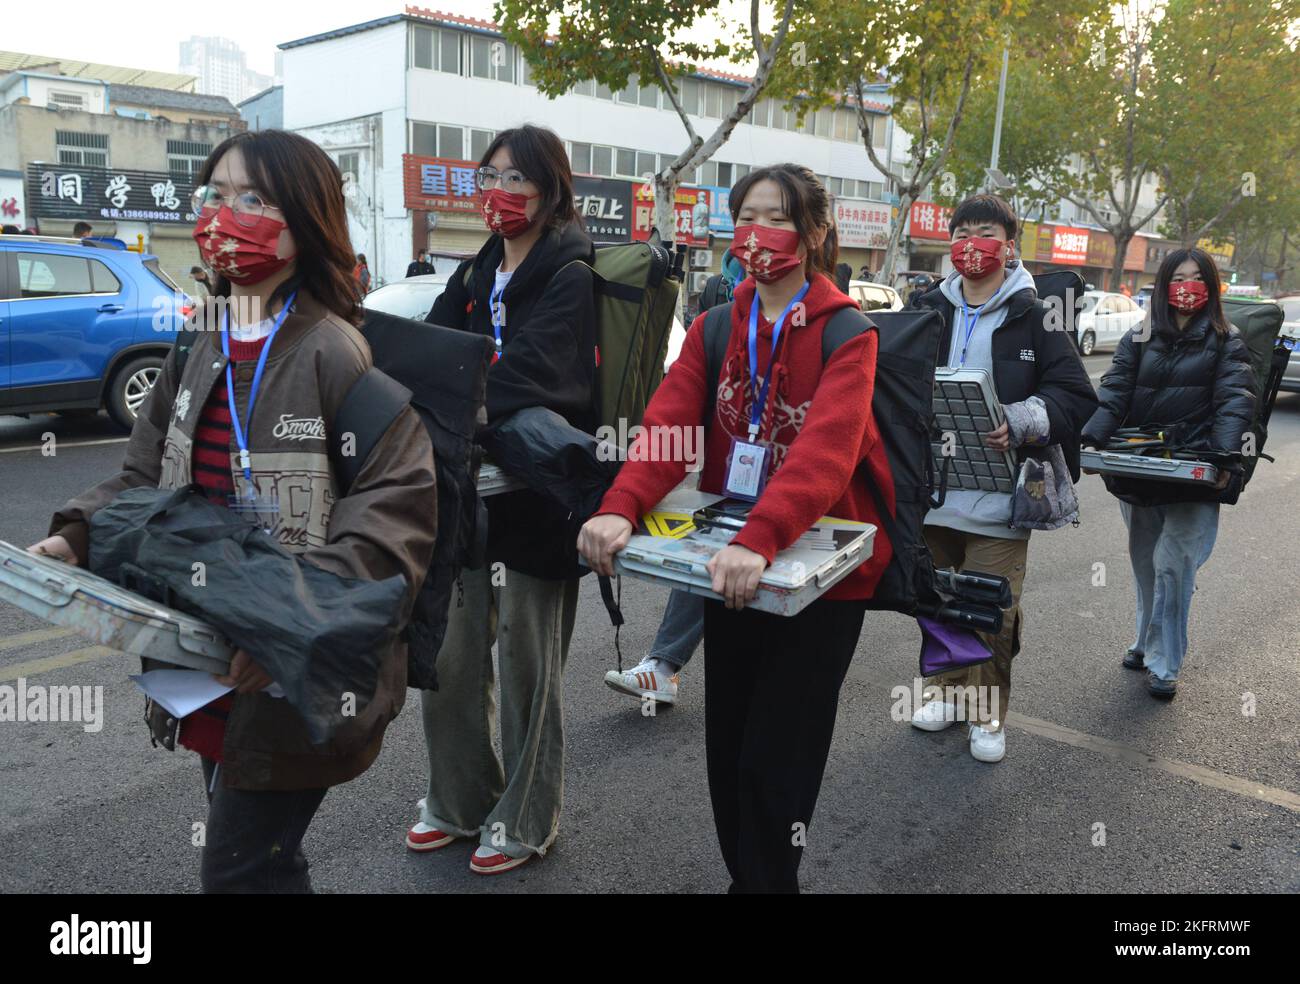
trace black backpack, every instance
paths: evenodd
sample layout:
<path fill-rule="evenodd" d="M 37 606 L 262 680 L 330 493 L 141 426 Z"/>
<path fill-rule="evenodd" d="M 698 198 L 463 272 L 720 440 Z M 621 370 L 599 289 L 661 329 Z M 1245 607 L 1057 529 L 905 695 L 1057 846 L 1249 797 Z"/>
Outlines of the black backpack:
<path fill-rule="evenodd" d="M 380 439 L 405 406 L 412 405 L 424 423 L 432 442 L 437 480 L 437 491 L 436 540 L 433 557 L 403 636 L 408 644 L 408 687 L 437 690 L 435 660 L 446 632 L 452 589 L 463 567 L 481 567 L 485 560 L 487 527 L 486 511 L 475 489 L 482 456 L 474 441 L 477 428 L 486 421 L 485 403 L 487 370 L 493 348 L 491 338 L 367 309 L 360 331 L 371 347 L 373 366 L 351 386 L 327 431 L 331 465 L 345 496 Z M 180 331 L 176 341 L 178 375 L 199 336 L 197 330 Z"/>
<path fill-rule="evenodd" d="M 437 536 L 430 568 L 416 600 L 405 634 L 408 645 L 408 687 L 437 690 L 435 661 L 446 632 L 453 586 L 463 567 L 482 567 L 486 552 L 487 516 L 476 488 L 482 454 L 473 441 L 478 428 L 486 422 L 486 381 L 493 343 L 485 336 L 369 310 L 360 329 L 371 347 L 373 367 L 353 384 L 336 414 L 329 436 L 330 456 L 345 495 L 381 437 L 407 403 L 420 415 L 432 441 L 437 481 Z M 348 434 L 354 437 L 353 455 L 343 455 L 343 440 Z"/>
<path fill-rule="evenodd" d="M 896 509 L 889 513 L 882 491 L 863 469 L 882 526 L 894 553 L 867 607 L 911 614 L 937 602 L 933 564 L 923 533 L 925 514 L 943 501 L 930 498 L 935 490 L 931 444 L 938 431 L 933 415 L 934 375 L 944 320 L 934 310 L 874 311 L 868 316 L 851 306 L 832 315 L 822 335 L 822 360 L 824 365 L 839 346 L 869 329 L 878 334 L 877 368 L 872 405 L 875 422 L 884 442 L 895 489 Z M 706 421 L 713 420 L 718 382 L 731 329 L 731 303 L 709 309 L 703 327 L 709 388 Z"/>

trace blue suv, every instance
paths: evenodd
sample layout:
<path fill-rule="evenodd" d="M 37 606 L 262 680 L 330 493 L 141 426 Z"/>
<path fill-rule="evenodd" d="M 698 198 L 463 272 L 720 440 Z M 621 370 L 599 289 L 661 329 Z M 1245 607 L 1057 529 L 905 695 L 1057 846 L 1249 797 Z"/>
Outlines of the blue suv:
<path fill-rule="evenodd" d="M 155 381 L 172 342 L 192 308 L 192 303 L 161 269 L 155 256 L 128 251 L 106 242 L 19 235 L 0 235 L 0 414 L 26 414 L 39 412 L 94 413 L 102 406 L 120 426 L 129 429 Z"/>

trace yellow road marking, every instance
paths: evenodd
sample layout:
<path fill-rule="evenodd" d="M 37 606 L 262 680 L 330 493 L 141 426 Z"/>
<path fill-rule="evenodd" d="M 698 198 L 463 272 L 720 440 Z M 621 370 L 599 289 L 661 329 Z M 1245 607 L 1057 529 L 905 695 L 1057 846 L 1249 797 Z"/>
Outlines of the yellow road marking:
<path fill-rule="evenodd" d="M 0 638 L 0 651 L 19 648 L 42 642 L 77 634 L 76 630 L 67 628 L 48 628 L 50 629 L 37 630 Z"/>
<path fill-rule="evenodd" d="M 1209 768 L 1153 755 L 1131 746 L 1101 738 L 1043 720 L 1025 716 L 1015 712 L 1009 712 L 1007 723 L 1060 743 L 1097 752 L 1111 759 L 1192 780 L 1204 786 L 1224 790 L 1280 806 L 1295 812 L 1300 812 L 1300 794 L 1219 772 Z"/>
<path fill-rule="evenodd" d="M 30 661 L 0 668 L 0 683 L 16 680 L 22 677 L 28 677 L 44 672 L 101 659 L 107 656 L 120 655 L 117 650 L 97 645 L 64 653 L 59 655 Z"/>

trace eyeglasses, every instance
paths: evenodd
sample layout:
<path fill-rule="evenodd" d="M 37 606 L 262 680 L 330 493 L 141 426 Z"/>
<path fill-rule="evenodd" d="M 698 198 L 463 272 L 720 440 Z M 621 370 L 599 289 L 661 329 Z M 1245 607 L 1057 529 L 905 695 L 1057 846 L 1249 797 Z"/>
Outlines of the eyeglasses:
<path fill-rule="evenodd" d="M 208 215 L 214 212 L 224 203 L 229 204 L 237 222 L 246 227 L 255 225 L 263 216 L 266 210 L 281 211 L 278 207 L 265 203 L 261 197 L 253 192 L 244 192 L 236 196 L 223 196 L 213 185 L 202 185 L 195 190 L 191 199 L 192 210 L 197 215 Z"/>
<path fill-rule="evenodd" d="M 529 179 L 516 169 L 508 168 L 503 172 L 499 172 L 494 168 L 485 166 L 478 169 L 476 173 L 476 182 L 480 190 L 486 191 L 502 186 L 507 192 L 516 193 L 522 193 L 525 185 L 529 183 Z"/>

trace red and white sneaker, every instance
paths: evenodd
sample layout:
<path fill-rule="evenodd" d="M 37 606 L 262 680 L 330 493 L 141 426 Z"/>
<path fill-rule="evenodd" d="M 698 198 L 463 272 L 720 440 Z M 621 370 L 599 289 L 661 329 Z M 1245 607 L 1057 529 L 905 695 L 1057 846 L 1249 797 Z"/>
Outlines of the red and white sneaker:
<path fill-rule="evenodd" d="M 411 851 L 420 852 L 425 852 L 437 850 L 447 846 L 459 838 L 455 835 L 446 833 L 420 821 L 410 828 L 405 838 L 406 847 Z M 421 799 L 418 804 L 423 812 L 425 800 Z"/>
<path fill-rule="evenodd" d="M 490 875 L 499 874 L 519 867 L 529 862 L 535 856 L 531 853 L 517 858 L 506 855 L 491 848 L 480 847 L 475 852 L 470 861 L 470 868 L 471 872 L 482 875 Z"/>
<path fill-rule="evenodd" d="M 676 702 L 680 680 L 680 673 L 663 672 L 666 665 L 654 657 L 648 657 L 639 664 L 627 671 L 610 670 L 606 673 L 604 679 L 607 686 L 616 691 L 641 699 L 650 698 L 656 702 L 671 705 Z"/>

